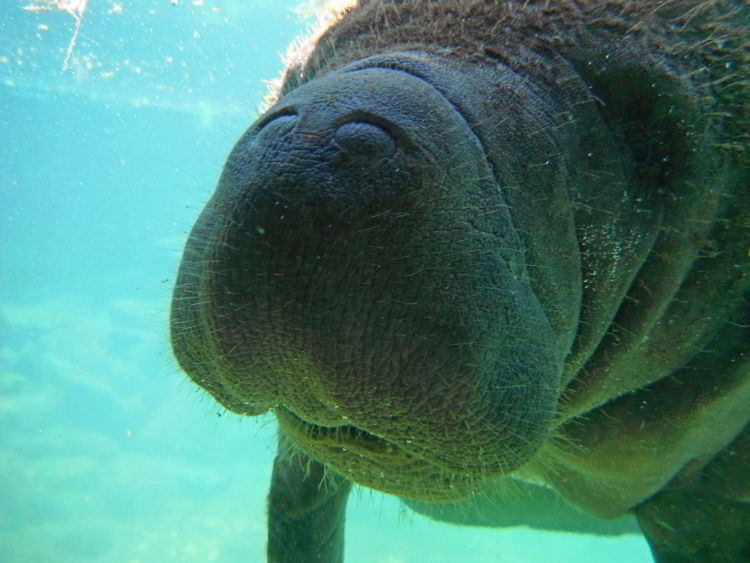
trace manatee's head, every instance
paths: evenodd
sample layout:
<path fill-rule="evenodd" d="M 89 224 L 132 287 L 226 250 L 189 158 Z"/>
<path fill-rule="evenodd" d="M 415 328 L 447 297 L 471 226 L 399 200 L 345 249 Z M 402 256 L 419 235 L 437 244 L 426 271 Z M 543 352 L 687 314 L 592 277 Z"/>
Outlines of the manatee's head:
<path fill-rule="evenodd" d="M 524 248 L 482 144 L 465 117 L 431 82 L 397 67 L 366 60 L 315 79 L 288 92 L 243 135 L 229 156 L 216 192 L 200 216 L 186 246 L 173 299 L 170 337 L 180 366 L 229 410 L 253 416 L 272 410 L 284 431 L 302 451 L 356 482 L 403 496 L 428 500 L 460 498 L 529 461 L 544 440 L 559 398 L 564 352 L 530 283 Z"/>

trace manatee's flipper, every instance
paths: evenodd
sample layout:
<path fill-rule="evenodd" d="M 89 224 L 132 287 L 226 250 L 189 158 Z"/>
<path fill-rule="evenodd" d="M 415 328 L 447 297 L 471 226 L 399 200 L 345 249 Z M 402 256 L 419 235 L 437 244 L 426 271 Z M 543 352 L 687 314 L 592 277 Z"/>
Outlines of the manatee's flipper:
<path fill-rule="evenodd" d="M 286 438 L 281 436 L 279 450 L 274 462 L 268 509 L 268 528 L 269 532 L 267 554 L 269 563 L 343 563 L 344 533 L 346 504 L 351 487 L 350 481 L 331 472 L 327 473 L 323 465 L 308 458 L 300 452 L 290 456 Z"/>
<path fill-rule="evenodd" d="M 739 437 L 687 483 L 683 479 L 672 484 L 637 507 L 634 511 L 644 534 L 649 541 L 656 563 L 750 563 L 750 425 Z"/>

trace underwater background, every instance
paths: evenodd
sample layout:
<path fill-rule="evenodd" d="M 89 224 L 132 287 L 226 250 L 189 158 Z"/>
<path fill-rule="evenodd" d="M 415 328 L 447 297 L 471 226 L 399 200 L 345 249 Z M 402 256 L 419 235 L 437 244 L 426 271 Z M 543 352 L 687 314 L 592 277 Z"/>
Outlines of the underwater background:
<path fill-rule="evenodd" d="M 190 227 L 210 195 L 232 144 L 255 119 L 268 87 L 262 80 L 278 77 L 287 45 L 314 23 L 315 3 L 300 6 L 298 0 L 0 0 L 0 562 L 261 562 L 265 560 L 265 503 L 275 445 L 274 417 L 244 418 L 225 411 L 179 371 L 169 349 L 167 324 L 169 300 L 180 253 Z M 351 563 L 464 562 L 651 562 L 647 543 L 638 535 L 610 538 L 530 530 L 462 528 L 434 522 L 401 507 L 398 499 L 356 487 L 348 506 L 346 560 Z M 75 15 L 83 20 L 67 70 L 62 69 L 76 26 Z"/>

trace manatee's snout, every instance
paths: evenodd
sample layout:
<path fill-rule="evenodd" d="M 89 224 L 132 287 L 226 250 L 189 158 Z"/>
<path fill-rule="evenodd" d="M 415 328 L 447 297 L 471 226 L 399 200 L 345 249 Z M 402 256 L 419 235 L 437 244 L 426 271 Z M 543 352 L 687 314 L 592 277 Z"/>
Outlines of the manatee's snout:
<path fill-rule="evenodd" d="M 410 477 L 436 475 L 438 483 L 422 485 L 422 496 L 454 496 L 457 482 L 503 473 L 523 463 L 537 449 L 556 404 L 561 359 L 551 348 L 550 326 L 529 285 L 521 246 L 480 143 L 454 106 L 430 83 L 398 69 L 366 68 L 333 73 L 294 89 L 254 125 L 236 145 L 225 166 L 219 187 L 195 226 L 185 250 L 173 302 L 172 341 L 181 367 L 229 409 L 251 415 L 274 409 L 284 430 L 308 453 L 358 481 L 380 489 L 406 494 Z"/>
<path fill-rule="evenodd" d="M 251 399 L 252 409 L 285 406 L 311 423 L 329 426 L 344 425 L 347 419 L 334 398 L 346 387 L 332 375 L 317 371 L 325 356 L 336 357 L 343 337 L 332 336 L 346 321 L 343 315 L 364 315 L 368 306 L 363 301 L 394 248 L 381 246 L 376 255 L 373 247 L 377 240 L 397 227 L 391 216 L 413 212 L 409 189 L 411 182 L 404 150 L 403 131 L 367 99 L 372 77 L 357 77 L 348 84 L 315 83 L 292 93 L 266 115 L 239 141 L 227 163 L 219 190 L 228 194 L 214 198 L 220 218 L 208 221 L 227 235 L 217 261 L 232 271 L 209 278 L 218 305 L 224 293 L 229 302 L 220 304 L 229 316 L 218 324 L 219 340 L 232 351 L 225 354 L 233 372 L 244 374 L 241 384 L 248 380 L 246 361 L 264 364 L 253 378 L 253 388 L 237 394 L 235 381 L 226 381 L 220 398 L 232 409 L 246 410 L 235 398 Z M 354 338 L 355 327 L 347 325 L 345 338 Z M 254 314 L 246 319 L 242 307 L 252 308 Z"/>

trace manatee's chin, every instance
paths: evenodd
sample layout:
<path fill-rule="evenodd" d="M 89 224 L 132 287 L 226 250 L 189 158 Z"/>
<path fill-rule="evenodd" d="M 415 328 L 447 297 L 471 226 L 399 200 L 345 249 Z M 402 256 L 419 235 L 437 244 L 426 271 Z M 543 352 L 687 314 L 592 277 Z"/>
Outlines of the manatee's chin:
<path fill-rule="evenodd" d="M 308 423 L 284 407 L 276 407 L 275 413 L 283 431 L 302 452 L 358 484 L 400 497 L 429 502 L 444 502 L 461 500 L 479 492 L 486 484 L 486 476 L 481 477 L 473 472 L 457 473 L 409 453 L 397 444 L 381 437 L 376 436 L 351 425 L 328 427 Z"/>

